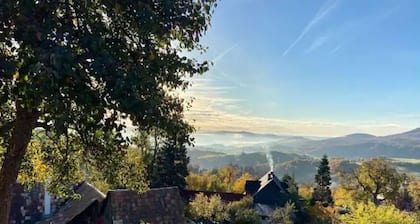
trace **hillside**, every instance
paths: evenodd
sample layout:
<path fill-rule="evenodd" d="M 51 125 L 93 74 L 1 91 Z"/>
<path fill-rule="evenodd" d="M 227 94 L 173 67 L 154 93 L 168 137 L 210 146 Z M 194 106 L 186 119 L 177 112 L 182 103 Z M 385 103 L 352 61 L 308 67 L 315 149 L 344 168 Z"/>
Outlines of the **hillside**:
<path fill-rule="evenodd" d="M 241 167 L 246 171 L 256 176 L 261 176 L 271 169 L 267 160 L 266 153 L 245 153 L 233 155 L 229 154 L 208 151 L 196 150 L 190 150 L 189 153 L 191 165 L 198 166 L 202 169 L 210 170 L 232 164 Z M 318 159 L 306 156 L 302 156 L 295 154 L 290 154 L 279 152 L 271 152 L 274 164 L 274 172 L 279 176 L 286 174 L 294 176 L 299 183 L 312 182 L 319 162 Z M 420 160 L 412 159 L 397 158 L 393 159 L 390 159 L 390 163 L 400 171 L 416 177 L 420 177 Z M 331 173 L 332 172 L 334 181 L 338 181 L 336 175 L 338 171 L 349 171 L 357 167 L 358 160 L 351 160 L 339 158 L 330 158 Z"/>
<path fill-rule="evenodd" d="M 200 150 L 196 149 L 190 149 L 188 153 L 191 165 L 197 165 L 203 169 L 210 169 L 222 167 L 231 164 L 235 164 L 244 167 L 262 165 L 264 164 L 268 167 L 267 156 L 266 152 L 243 153 L 237 154 L 229 154 L 217 152 Z M 288 161 L 299 159 L 305 159 L 309 157 L 295 154 L 290 154 L 279 152 L 271 152 L 274 164 L 282 163 Z M 267 168 L 266 171 L 270 168 Z"/>
<path fill-rule="evenodd" d="M 200 150 L 189 150 L 190 161 L 191 165 L 200 167 L 200 169 L 205 169 L 210 170 L 216 168 L 218 168 L 232 164 L 241 167 L 246 171 L 256 176 L 261 176 L 271 169 L 270 168 L 267 158 L 267 154 L 262 152 L 258 153 L 253 153 L 229 154 Z M 271 153 L 274 165 L 274 171 L 277 175 L 282 176 L 285 174 L 293 175 L 298 182 L 312 182 L 319 160 L 311 157 L 272 151 Z M 335 172 L 340 169 L 346 169 L 354 167 L 355 164 L 343 159 L 331 159 L 331 165 L 333 172 Z"/>
<path fill-rule="evenodd" d="M 411 131 L 399 134 L 384 136 L 376 136 L 364 134 L 355 134 L 337 138 L 331 138 L 323 140 L 309 142 L 302 147 L 300 152 L 309 154 L 315 156 L 319 156 L 326 154 L 331 157 L 360 158 L 366 158 L 382 156 L 385 157 L 420 158 L 420 129 L 416 129 Z"/>
<path fill-rule="evenodd" d="M 203 145 L 198 144 L 197 148 L 211 151 L 232 154 L 273 151 L 319 157 L 325 154 L 331 157 L 340 157 L 352 159 L 367 158 L 382 156 L 392 158 L 392 157 L 420 159 L 420 128 L 403 133 L 385 136 L 376 136 L 368 134 L 357 133 L 341 137 L 319 139 L 297 136 L 289 136 L 265 134 L 260 134 L 245 132 L 219 132 L 205 135 L 205 141 L 199 141 L 209 143 L 213 138 L 213 144 Z"/>

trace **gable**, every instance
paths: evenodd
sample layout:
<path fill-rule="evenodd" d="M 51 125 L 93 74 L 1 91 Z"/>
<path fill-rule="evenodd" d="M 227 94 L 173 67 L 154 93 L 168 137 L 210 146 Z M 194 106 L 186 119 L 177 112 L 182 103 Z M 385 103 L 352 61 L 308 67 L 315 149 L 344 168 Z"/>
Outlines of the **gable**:
<path fill-rule="evenodd" d="M 274 181 L 271 181 L 265 184 L 260 190 L 253 195 L 254 201 L 254 203 L 266 204 L 271 205 L 278 206 L 282 206 L 287 202 L 288 198 L 288 194 L 280 188 L 278 186 Z"/>

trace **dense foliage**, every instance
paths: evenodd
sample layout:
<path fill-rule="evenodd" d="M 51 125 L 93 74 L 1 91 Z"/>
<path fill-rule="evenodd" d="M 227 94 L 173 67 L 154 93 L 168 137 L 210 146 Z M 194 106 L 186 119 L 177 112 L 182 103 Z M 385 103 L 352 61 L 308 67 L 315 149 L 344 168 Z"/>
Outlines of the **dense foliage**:
<path fill-rule="evenodd" d="M 243 173 L 243 171 L 237 167 L 230 165 L 221 168 L 202 173 L 197 173 L 191 172 L 186 178 L 187 184 L 187 188 L 191 190 L 202 190 L 213 191 L 228 192 L 243 193 L 246 180 L 252 180 L 256 178 L 248 173 Z"/>
<path fill-rule="evenodd" d="M 276 208 L 273 212 L 269 218 L 270 223 L 275 224 L 293 224 L 295 219 L 296 219 L 295 214 L 296 212 L 295 207 L 293 203 L 286 203 L 284 207 Z"/>
<path fill-rule="evenodd" d="M 373 223 L 394 224 L 398 223 L 399 224 L 413 224 L 417 223 L 415 215 L 399 210 L 393 206 L 388 206 L 384 205 L 376 206 L 374 203 L 371 202 L 367 203 L 361 203 L 353 204 L 350 208 L 351 212 L 339 216 L 340 221 L 344 223 L 350 224 Z"/>
<path fill-rule="evenodd" d="M 113 165 L 118 165 L 118 159 L 123 156 L 127 140 L 123 133 L 130 124 L 142 130 L 158 129 L 164 131 L 169 138 L 180 131 L 188 136 L 191 129 L 183 117 L 185 101 L 173 92 L 186 89 L 190 85 L 184 78 L 207 70 L 207 62 L 200 63 L 179 53 L 187 51 L 203 50 L 199 40 L 208 27 L 212 10 L 215 4 L 215 0 L 186 1 L 182 0 L 170 1 L 153 0 L 149 1 L 120 1 L 87 0 L 82 2 L 71 0 L 64 1 L 46 0 L 3 0 L 0 5 L 0 113 L 2 118 L 0 122 L 0 142 L 4 148 L 2 167 L 0 171 L 0 223 L 6 223 L 10 202 L 11 188 L 18 176 L 20 166 L 27 153 L 27 146 L 33 138 L 33 131 L 40 128 L 50 140 L 60 145 L 47 150 L 48 160 L 54 163 L 54 172 L 59 172 L 64 177 L 70 177 L 78 164 L 73 164 L 69 158 L 80 154 L 82 164 L 88 164 L 100 170 Z M 74 142 L 80 143 L 81 148 L 72 147 Z M 111 180 L 110 173 L 106 173 L 106 180 Z M 57 184 L 54 179 L 50 183 Z"/>
<path fill-rule="evenodd" d="M 253 209 L 253 205 L 252 198 L 246 197 L 241 200 L 228 203 L 223 202 L 219 196 L 215 195 L 208 197 L 201 193 L 196 195 L 195 199 L 189 203 L 188 208 L 187 214 L 188 218 L 201 223 L 228 223 L 257 224 L 262 222 L 261 217 Z"/>
<path fill-rule="evenodd" d="M 361 200 L 368 200 L 378 205 L 380 200 L 384 200 L 393 202 L 398 194 L 402 183 L 407 179 L 407 175 L 398 173 L 396 169 L 390 165 L 387 160 L 379 158 L 374 158 L 374 159 L 363 161 L 361 165 L 352 172 L 343 175 L 343 186 L 348 190 L 354 192 L 355 196 Z"/>

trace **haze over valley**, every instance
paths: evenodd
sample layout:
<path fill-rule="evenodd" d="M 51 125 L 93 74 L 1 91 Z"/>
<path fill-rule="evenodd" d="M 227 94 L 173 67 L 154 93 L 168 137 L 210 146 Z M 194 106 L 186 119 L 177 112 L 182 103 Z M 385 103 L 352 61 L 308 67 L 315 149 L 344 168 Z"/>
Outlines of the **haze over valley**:
<path fill-rule="evenodd" d="M 326 155 L 332 159 L 334 173 L 342 169 L 347 169 L 355 167 L 360 160 L 377 157 L 385 157 L 400 170 L 415 176 L 420 176 L 420 142 L 420 129 L 415 129 L 407 132 L 383 136 L 357 133 L 344 136 L 331 138 L 307 136 L 295 136 L 268 134 L 260 134 L 249 132 L 220 131 L 195 134 L 196 142 L 195 147 L 189 149 L 190 162 L 193 166 L 197 166 L 201 169 L 210 169 L 219 168 L 230 164 L 250 169 L 255 173 L 261 175 L 270 169 L 268 155 L 272 156 L 274 171 L 280 175 L 285 174 L 293 174 L 299 182 L 311 182 L 319 159 L 322 155 Z"/>

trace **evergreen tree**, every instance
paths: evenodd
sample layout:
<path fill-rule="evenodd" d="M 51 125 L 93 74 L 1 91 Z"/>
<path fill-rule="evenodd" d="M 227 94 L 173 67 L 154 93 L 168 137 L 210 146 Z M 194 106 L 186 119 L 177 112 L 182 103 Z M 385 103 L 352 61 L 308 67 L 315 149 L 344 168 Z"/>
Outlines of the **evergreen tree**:
<path fill-rule="evenodd" d="M 300 210 L 300 204 L 299 189 L 298 185 L 293 177 L 287 174 L 285 174 L 282 178 L 282 182 L 284 182 L 287 186 L 287 190 L 289 193 L 289 200 L 294 204 L 295 208 L 299 208 Z"/>
<path fill-rule="evenodd" d="M 160 187 L 177 186 L 181 188 L 186 188 L 186 182 L 185 177 L 188 176 L 188 167 L 189 159 L 187 156 L 187 152 L 186 143 L 177 139 L 167 139 L 163 144 L 163 146 L 158 150 L 154 167 L 153 172 L 151 176 L 151 187 Z"/>
<path fill-rule="evenodd" d="M 294 177 L 290 176 L 289 174 L 285 174 L 282 178 L 282 181 L 287 184 L 287 189 L 289 193 L 296 193 L 297 195 L 298 191 L 298 185 L 295 180 Z"/>
<path fill-rule="evenodd" d="M 333 204 L 333 199 L 331 193 L 330 187 L 331 183 L 331 179 L 329 163 L 328 159 L 326 155 L 324 155 L 317 170 L 317 174 L 315 176 L 315 182 L 316 186 L 314 189 L 312 196 L 312 200 L 311 200 L 313 203 L 317 201 L 321 202 L 324 206 L 331 205 Z"/>

